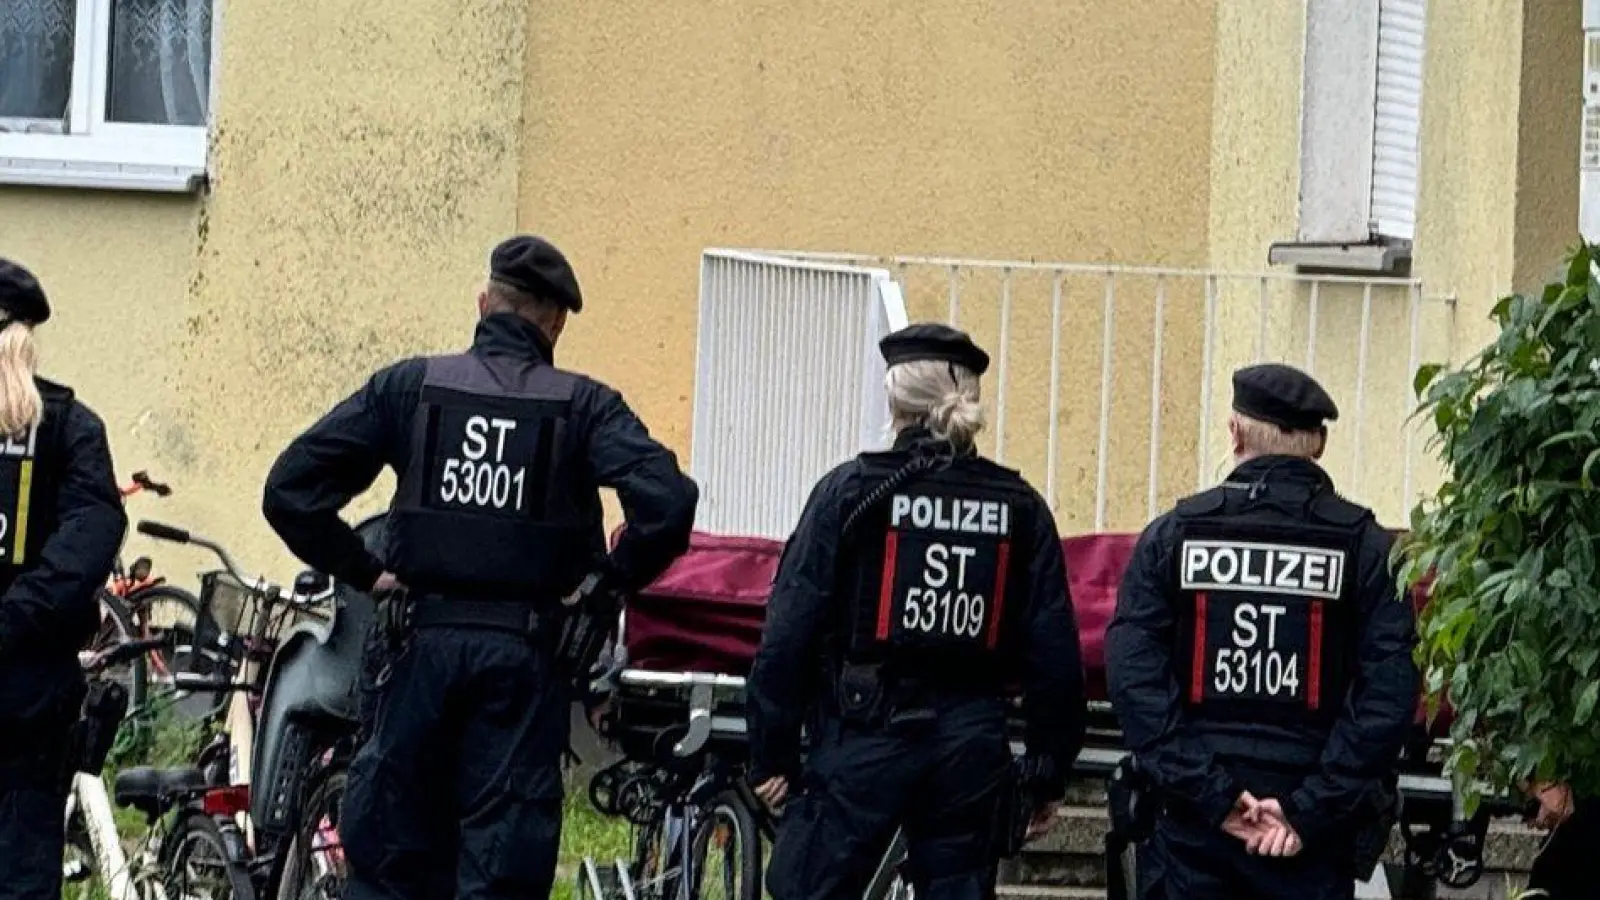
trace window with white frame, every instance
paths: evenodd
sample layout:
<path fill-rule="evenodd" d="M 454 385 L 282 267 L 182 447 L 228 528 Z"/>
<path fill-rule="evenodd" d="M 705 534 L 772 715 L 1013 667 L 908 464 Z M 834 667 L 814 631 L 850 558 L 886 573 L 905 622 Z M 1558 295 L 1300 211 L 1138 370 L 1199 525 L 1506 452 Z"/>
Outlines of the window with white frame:
<path fill-rule="evenodd" d="M 166 190 L 190 190 L 205 173 L 213 70 L 213 0 L 0 0 L 0 183 Z"/>
<path fill-rule="evenodd" d="M 1301 120 L 1299 218 L 1296 239 L 1273 247 L 1273 261 L 1361 269 L 1388 269 L 1409 256 L 1416 222 L 1426 0 L 1307 0 Z"/>

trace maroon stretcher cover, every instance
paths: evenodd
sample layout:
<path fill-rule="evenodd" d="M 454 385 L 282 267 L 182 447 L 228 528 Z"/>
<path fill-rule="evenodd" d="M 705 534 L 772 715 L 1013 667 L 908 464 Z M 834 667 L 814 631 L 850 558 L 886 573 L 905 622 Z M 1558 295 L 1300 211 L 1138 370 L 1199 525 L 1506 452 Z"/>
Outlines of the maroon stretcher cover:
<path fill-rule="evenodd" d="M 624 636 L 630 666 L 655 671 L 710 672 L 743 676 L 748 674 L 764 623 L 765 606 L 783 545 L 780 541 L 758 538 L 723 536 L 695 532 L 689 549 L 658 579 L 629 602 Z M 1072 537 L 1064 540 L 1070 592 L 1076 613 L 1090 696 L 1104 699 L 1104 634 L 1114 609 L 1121 575 L 1138 535 L 1109 533 Z"/>
<path fill-rule="evenodd" d="M 702 672 L 747 676 L 764 624 L 765 606 L 784 544 L 778 540 L 693 533 L 690 548 L 662 576 L 628 602 L 624 638 L 630 666 L 653 671 Z M 1115 608 L 1119 583 L 1138 536 L 1131 533 L 1101 533 L 1068 537 L 1063 542 L 1071 599 L 1078 623 L 1087 690 L 1091 699 L 1106 699 L 1104 636 Z M 1419 608 L 1426 595 L 1421 585 L 1413 597 Z M 1442 714 L 1436 732 L 1448 721 Z"/>

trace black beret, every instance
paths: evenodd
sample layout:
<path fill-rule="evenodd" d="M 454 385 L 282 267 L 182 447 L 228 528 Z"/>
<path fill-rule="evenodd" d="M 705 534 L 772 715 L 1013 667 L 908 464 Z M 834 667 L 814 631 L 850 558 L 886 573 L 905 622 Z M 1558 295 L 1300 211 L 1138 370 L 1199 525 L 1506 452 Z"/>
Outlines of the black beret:
<path fill-rule="evenodd" d="M 880 339 L 880 349 L 887 365 L 891 366 L 907 362 L 926 360 L 946 361 L 960 365 L 970 370 L 976 375 L 981 375 L 987 370 L 990 360 L 988 354 L 976 345 L 966 333 L 945 325 L 933 323 L 920 323 L 910 325 Z"/>
<path fill-rule="evenodd" d="M 1280 364 L 1261 364 L 1237 370 L 1233 376 L 1233 409 L 1241 414 L 1291 430 L 1312 431 L 1322 427 L 1324 420 L 1338 420 L 1338 410 L 1333 400 L 1320 384 L 1307 374 L 1295 368 Z"/>
<path fill-rule="evenodd" d="M 581 312 L 582 298 L 578 283 L 570 265 L 564 256 L 553 244 L 538 236 L 518 235 L 503 241 L 491 252 L 490 275 L 491 280 L 555 303 L 575 313 Z"/>
<path fill-rule="evenodd" d="M 50 308 L 42 288 L 35 276 L 27 269 L 19 264 L 0 258 L 0 314 L 9 319 L 23 322 L 30 325 L 38 325 L 49 319 Z"/>

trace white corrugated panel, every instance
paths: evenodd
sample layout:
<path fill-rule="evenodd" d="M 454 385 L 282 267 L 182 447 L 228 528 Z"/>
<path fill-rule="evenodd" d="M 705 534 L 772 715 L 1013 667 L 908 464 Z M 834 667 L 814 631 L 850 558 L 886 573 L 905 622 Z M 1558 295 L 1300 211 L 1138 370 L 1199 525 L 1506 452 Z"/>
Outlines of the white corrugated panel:
<path fill-rule="evenodd" d="M 812 485 L 831 468 L 868 446 L 880 443 L 888 418 L 882 390 L 884 367 L 876 342 L 905 319 L 897 288 L 884 270 L 806 262 L 741 251 L 707 250 L 702 256 L 691 472 L 702 493 L 695 527 L 714 533 L 786 538 L 793 529 Z"/>
<path fill-rule="evenodd" d="M 1418 142 L 1422 88 L 1425 20 L 1425 0 L 1379 0 L 1379 16 L 1371 216 L 1379 235 L 1410 241 L 1414 235 L 1419 163 Z"/>
<path fill-rule="evenodd" d="M 1590 242 L 1600 241 L 1600 30 L 1600 20 L 1591 24 L 1590 7 L 1585 5 L 1586 26 L 1582 126 L 1580 157 L 1580 195 L 1579 210 L 1581 235 Z"/>

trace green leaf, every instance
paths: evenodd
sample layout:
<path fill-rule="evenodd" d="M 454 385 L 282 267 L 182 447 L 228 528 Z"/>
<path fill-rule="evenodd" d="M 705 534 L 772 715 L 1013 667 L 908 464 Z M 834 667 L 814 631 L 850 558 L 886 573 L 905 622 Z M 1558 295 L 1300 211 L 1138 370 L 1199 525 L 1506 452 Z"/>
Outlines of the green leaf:
<path fill-rule="evenodd" d="M 1591 260 L 1589 248 L 1585 245 L 1581 247 L 1574 253 L 1569 262 L 1566 281 L 1567 285 L 1587 285 L 1590 277 L 1590 268 Z"/>
<path fill-rule="evenodd" d="M 1440 364 L 1426 364 L 1419 367 L 1414 376 L 1413 383 L 1414 395 L 1420 398 L 1424 396 L 1428 387 L 1445 367 Z"/>
<path fill-rule="evenodd" d="M 1573 716 L 1573 725 L 1581 727 L 1588 724 L 1593 715 L 1597 700 L 1600 700 L 1600 681 L 1590 681 L 1579 694 Z"/>
<path fill-rule="evenodd" d="M 1564 443 L 1568 443 L 1586 440 L 1593 442 L 1594 436 L 1591 432 L 1584 430 L 1571 430 L 1561 432 L 1543 440 L 1537 447 L 1542 450 Z"/>

